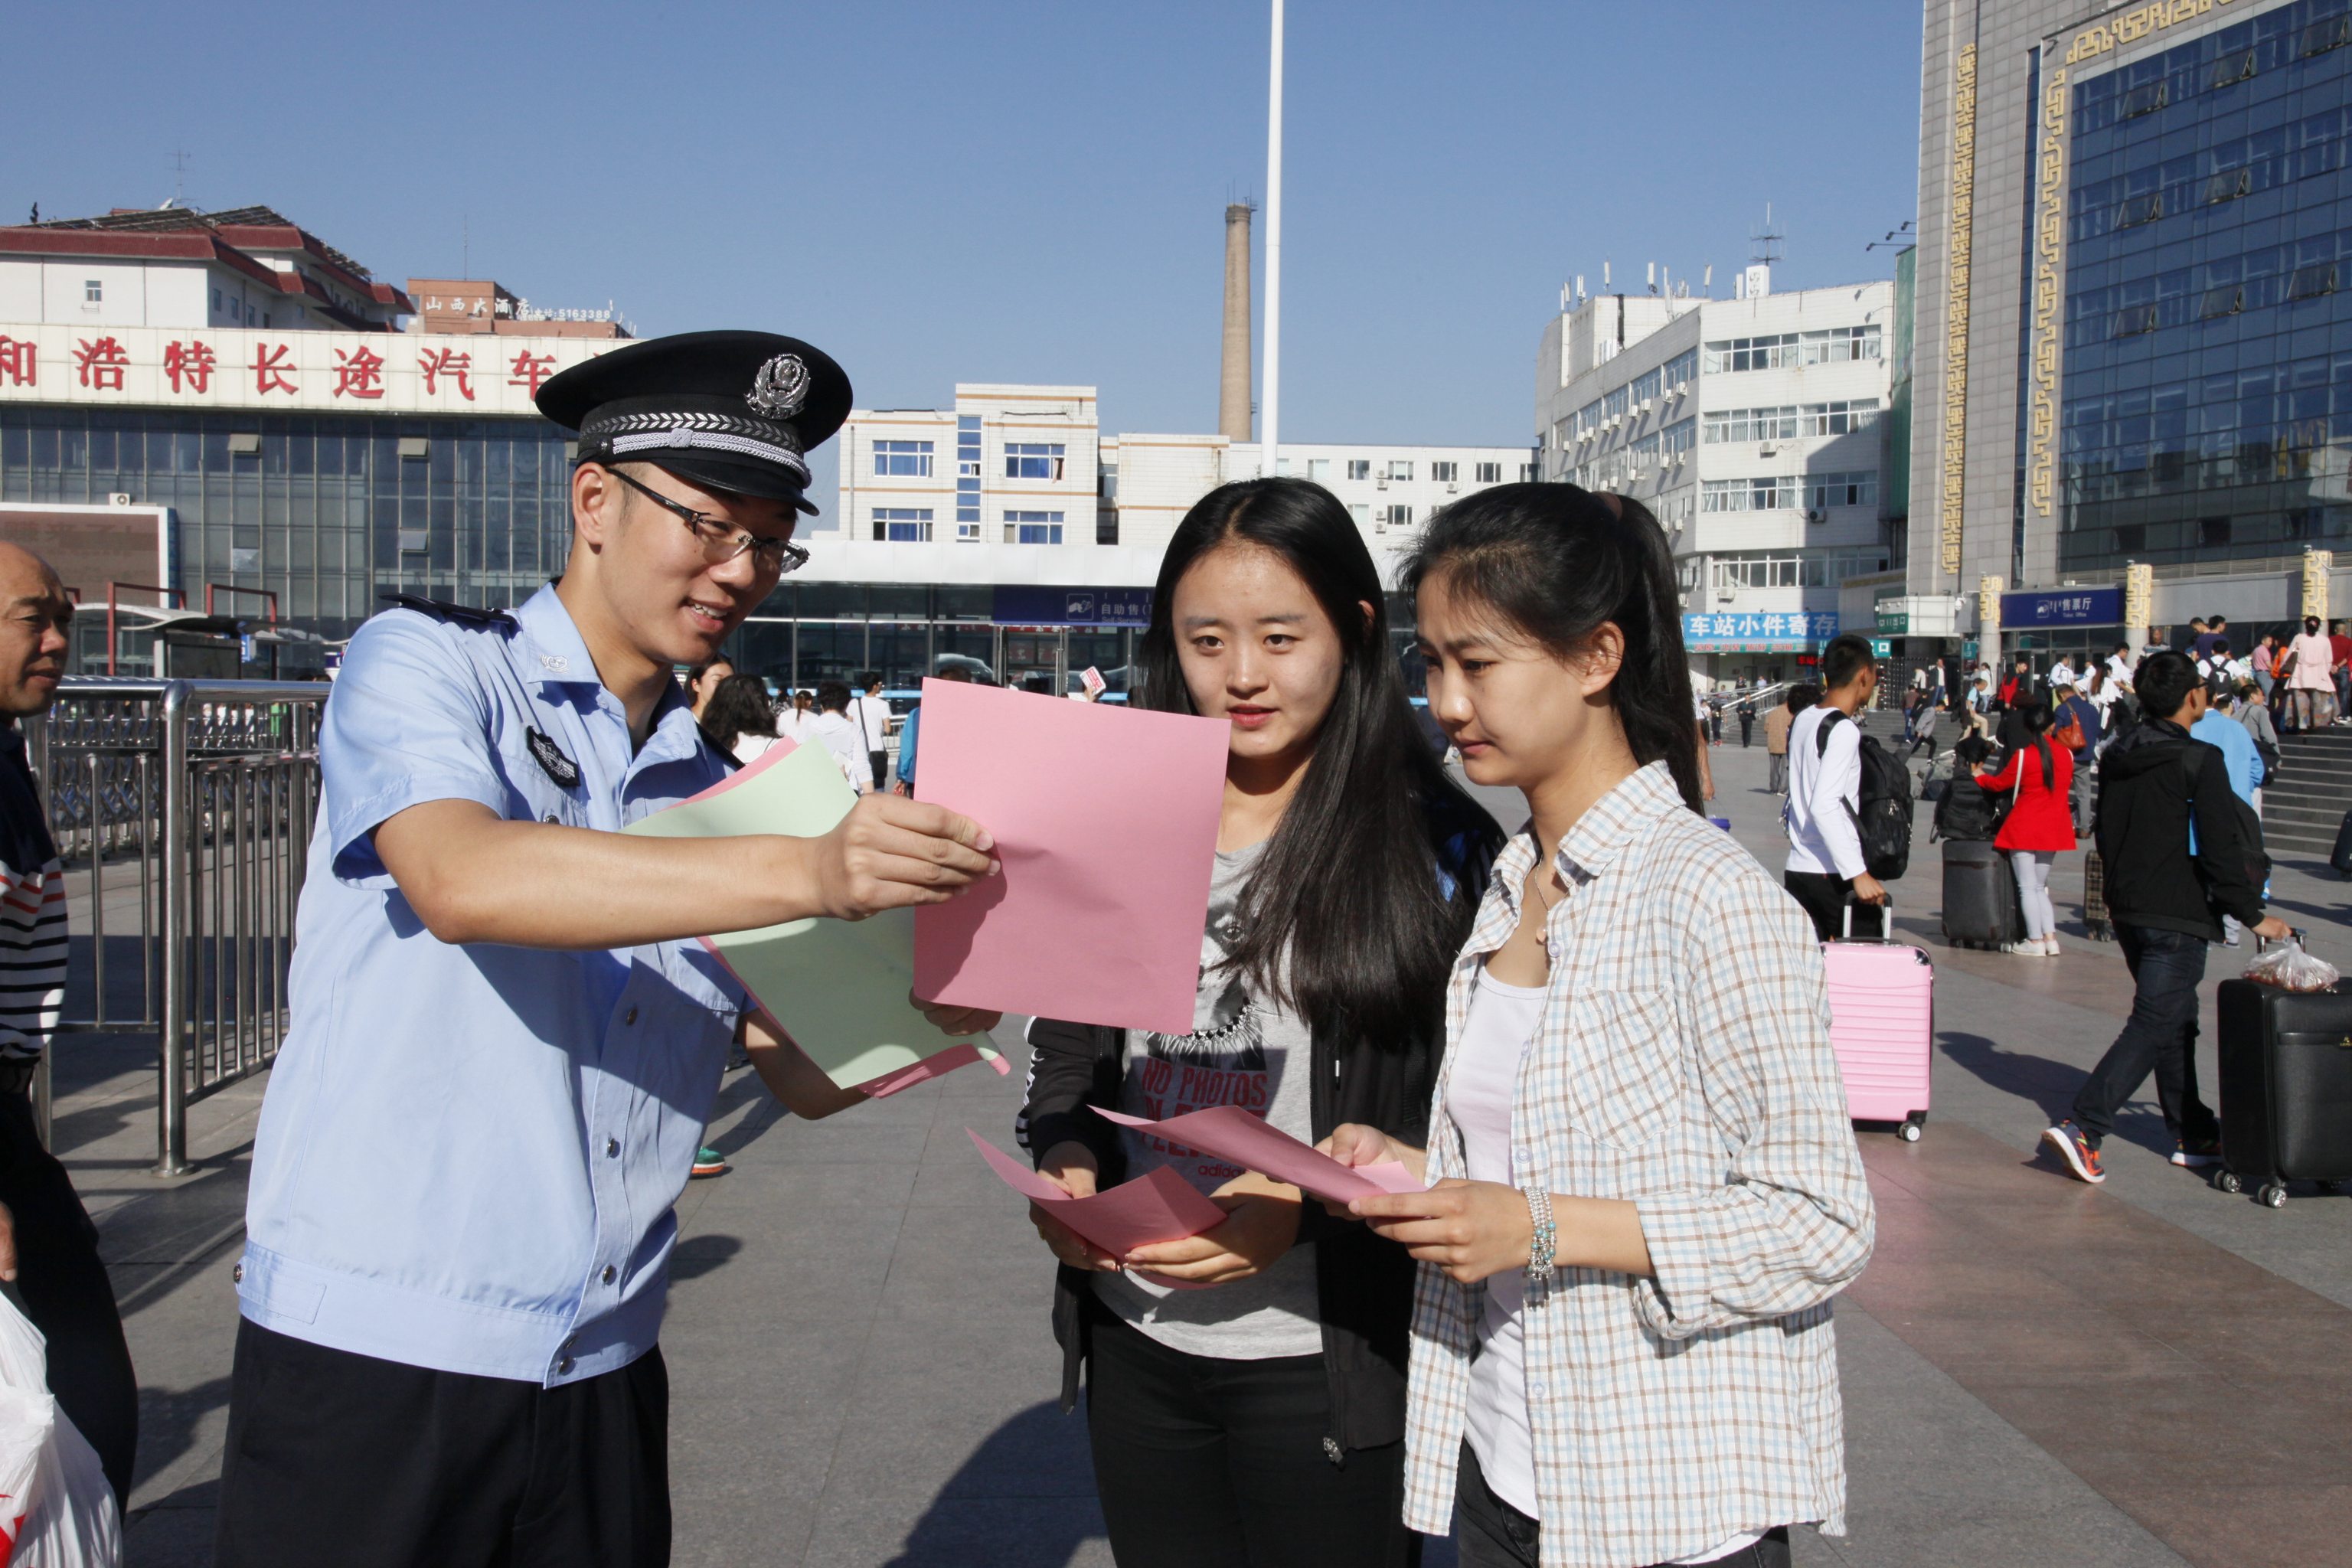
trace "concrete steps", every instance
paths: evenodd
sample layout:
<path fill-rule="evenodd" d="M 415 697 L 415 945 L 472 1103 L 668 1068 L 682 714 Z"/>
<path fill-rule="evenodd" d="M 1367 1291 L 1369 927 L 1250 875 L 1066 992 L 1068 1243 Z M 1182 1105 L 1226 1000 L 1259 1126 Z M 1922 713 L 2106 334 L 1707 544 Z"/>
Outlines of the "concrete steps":
<path fill-rule="evenodd" d="M 2264 842 L 2274 858 L 2284 852 L 2323 859 L 2331 852 L 2338 829 L 2352 804 L 2352 728 L 2282 736 L 2283 766 L 2277 782 L 2263 788 Z"/>

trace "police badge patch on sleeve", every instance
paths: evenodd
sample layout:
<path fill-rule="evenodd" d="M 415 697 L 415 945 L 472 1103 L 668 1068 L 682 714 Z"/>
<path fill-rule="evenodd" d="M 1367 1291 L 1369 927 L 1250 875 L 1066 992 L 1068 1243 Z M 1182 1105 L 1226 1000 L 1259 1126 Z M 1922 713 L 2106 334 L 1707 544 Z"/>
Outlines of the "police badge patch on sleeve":
<path fill-rule="evenodd" d="M 580 767 L 548 736 L 532 726 L 526 731 L 527 745 L 533 758 L 560 787 L 570 791 L 581 783 Z"/>

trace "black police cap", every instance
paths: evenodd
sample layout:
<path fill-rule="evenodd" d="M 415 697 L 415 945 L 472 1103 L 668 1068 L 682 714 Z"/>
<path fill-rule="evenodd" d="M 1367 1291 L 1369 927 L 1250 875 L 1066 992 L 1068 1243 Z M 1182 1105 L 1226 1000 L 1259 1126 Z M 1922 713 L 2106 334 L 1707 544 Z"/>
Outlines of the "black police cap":
<path fill-rule="evenodd" d="M 819 510 L 804 498 L 811 478 L 804 454 L 834 435 L 846 419 L 854 396 L 847 376 L 831 357 L 802 340 L 771 333 L 723 331 L 680 334 L 634 342 L 566 370 L 543 383 L 534 399 L 542 415 L 578 433 L 580 460 L 651 462 L 708 489 L 789 501 L 803 513 Z"/>

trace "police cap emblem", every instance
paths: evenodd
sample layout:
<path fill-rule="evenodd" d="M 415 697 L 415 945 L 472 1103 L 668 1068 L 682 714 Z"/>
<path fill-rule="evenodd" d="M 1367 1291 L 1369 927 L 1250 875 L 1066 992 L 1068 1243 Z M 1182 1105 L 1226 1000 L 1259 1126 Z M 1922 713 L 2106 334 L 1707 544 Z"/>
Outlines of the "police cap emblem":
<path fill-rule="evenodd" d="M 811 374 L 804 362 L 796 354 L 785 353 L 773 356 L 760 367 L 745 400 L 751 408 L 761 416 L 780 421 L 799 413 L 806 402 L 811 384 Z"/>

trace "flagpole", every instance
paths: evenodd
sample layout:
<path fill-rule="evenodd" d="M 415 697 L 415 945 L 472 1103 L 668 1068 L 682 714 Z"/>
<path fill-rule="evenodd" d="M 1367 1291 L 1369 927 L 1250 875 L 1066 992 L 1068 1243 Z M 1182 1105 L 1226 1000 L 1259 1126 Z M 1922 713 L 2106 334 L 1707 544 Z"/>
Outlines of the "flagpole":
<path fill-rule="evenodd" d="M 1277 473 L 1280 349 L 1283 88 L 1284 64 L 1284 0 L 1272 0 L 1272 12 L 1266 200 L 1267 204 L 1264 365 L 1264 389 L 1261 426 L 1261 474 L 1268 476 Z"/>

